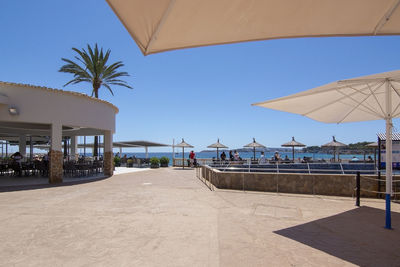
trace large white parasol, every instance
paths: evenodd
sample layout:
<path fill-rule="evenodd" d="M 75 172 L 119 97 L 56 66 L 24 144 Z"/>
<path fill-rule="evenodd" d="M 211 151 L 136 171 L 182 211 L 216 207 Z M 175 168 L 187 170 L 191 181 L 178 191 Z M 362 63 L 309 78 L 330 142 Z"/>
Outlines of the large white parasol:
<path fill-rule="evenodd" d="M 390 207 L 390 199 L 392 191 L 392 118 L 400 117 L 400 70 L 388 72 L 351 79 L 338 81 L 309 90 L 288 96 L 254 104 L 263 107 L 302 115 L 321 122 L 332 123 L 353 122 L 384 119 L 386 123 L 386 199 L 386 228 L 391 228 Z"/>
<path fill-rule="evenodd" d="M 144 55 L 165 51 L 184 48 L 250 41 L 287 38 L 334 36 L 400 35 L 400 15 L 399 0 L 270 0 L 251 1 L 247 0 L 106 0 L 137 44 Z"/>

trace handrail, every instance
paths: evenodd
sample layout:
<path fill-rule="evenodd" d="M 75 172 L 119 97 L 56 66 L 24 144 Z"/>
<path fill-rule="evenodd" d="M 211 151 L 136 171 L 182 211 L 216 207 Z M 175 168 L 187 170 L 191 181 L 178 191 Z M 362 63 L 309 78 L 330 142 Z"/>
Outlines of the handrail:
<path fill-rule="evenodd" d="M 326 172 L 327 173 L 331 172 L 330 173 L 334 172 L 338 174 L 344 174 L 348 173 L 353 174 L 358 171 L 361 173 L 367 173 L 367 174 L 372 172 L 376 175 L 378 173 L 374 170 L 363 170 L 351 169 L 347 170 L 341 169 L 316 169 L 304 168 L 300 169 L 296 168 L 279 168 L 277 164 L 276 168 L 254 168 L 254 170 L 258 171 L 262 171 L 276 173 L 285 173 L 285 171 L 289 171 L 289 173 L 291 172 L 298 171 L 304 173 L 304 172 L 310 174 L 311 174 L 311 169 L 313 173 L 322 173 Z M 209 167 L 219 169 L 219 167 L 226 167 L 220 171 L 232 170 L 243 171 L 249 172 L 250 168 L 246 166 L 247 167 L 239 167 L 231 166 L 227 165 L 229 166 L 211 166 Z"/>

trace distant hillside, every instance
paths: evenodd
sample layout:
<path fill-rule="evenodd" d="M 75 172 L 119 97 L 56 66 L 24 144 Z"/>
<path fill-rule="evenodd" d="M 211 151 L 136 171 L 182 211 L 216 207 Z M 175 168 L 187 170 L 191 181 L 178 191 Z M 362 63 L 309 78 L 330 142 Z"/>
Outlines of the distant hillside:
<path fill-rule="evenodd" d="M 361 154 L 365 152 L 369 152 L 369 153 L 374 151 L 374 148 L 372 148 L 365 145 L 367 145 L 371 143 L 372 142 L 368 142 L 364 141 L 365 142 L 360 142 L 352 144 L 352 143 L 345 147 L 340 147 L 340 150 L 339 148 L 341 154 Z M 302 152 L 307 153 L 325 153 L 333 150 L 333 148 L 323 147 L 323 148 L 319 146 L 310 146 L 302 149 Z"/>

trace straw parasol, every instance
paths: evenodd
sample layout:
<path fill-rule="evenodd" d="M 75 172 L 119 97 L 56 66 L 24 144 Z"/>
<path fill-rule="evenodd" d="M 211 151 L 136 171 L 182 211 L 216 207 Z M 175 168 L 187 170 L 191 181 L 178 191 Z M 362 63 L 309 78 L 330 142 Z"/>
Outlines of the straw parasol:
<path fill-rule="evenodd" d="M 332 141 L 321 146 L 324 147 L 332 147 L 334 152 L 334 162 L 336 159 L 336 148 L 347 146 L 346 144 L 336 141 L 335 136 L 332 136 Z M 339 154 L 338 156 L 338 161 L 339 159 Z"/>
<path fill-rule="evenodd" d="M 295 141 L 295 139 L 293 136 L 292 139 L 290 142 L 285 143 L 280 146 L 285 147 L 292 147 L 292 158 L 294 162 L 294 147 L 305 147 L 305 145 L 299 142 Z"/>
<path fill-rule="evenodd" d="M 174 146 L 177 147 L 182 147 L 183 151 L 182 149 L 183 152 L 182 153 L 182 166 L 184 170 L 184 148 L 186 147 L 193 148 L 193 146 L 185 142 L 183 138 L 182 137 L 182 142 Z"/>
<path fill-rule="evenodd" d="M 217 153 L 217 161 L 219 158 L 219 148 L 228 148 L 228 147 L 224 145 L 219 142 L 219 138 L 218 138 L 216 143 L 212 144 L 206 147 L 209 148 L 216 148 L 217 150 L 216 149 Z"/>
<path fill-rule="evenodd" d="M 267 148 L 264 145 L 260 144 L 255 141 L 255 138 L 253 138 L 253 142 L 248 144 L 243 147 L 246 147 L 253 148 L 253 152 L 254 160 L 256 159 L 255 152 L 256 154 L 256 148 Z"/>
<path fill-rule="evenodd" d="M 374 162 L 376 166 L 376 153 L 377 155 L 376 151 L 377 153 L 378 144 L 377 142 L 373 142 L 371 143 L 366 145 L 366 146 L 374 149 Z"/>

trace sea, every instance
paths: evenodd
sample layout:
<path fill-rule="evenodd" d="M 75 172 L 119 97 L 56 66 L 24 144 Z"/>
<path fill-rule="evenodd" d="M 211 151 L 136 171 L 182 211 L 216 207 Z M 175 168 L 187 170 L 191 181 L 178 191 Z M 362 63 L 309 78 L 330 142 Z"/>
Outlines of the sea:
<path fill-rule="evenodd" d="M 308 157 L 314 160 L 324 159 L 327 160 L 333 158 L 333 154 L 319 153 L 302 153 L 298 152 L 300 153 L 295 153 L 295 159 L 299 158 Z M 149 152 L 148 155 L 150 158 L 155 157 L 159 158 L 164 156 L 170 159 L 170 164 L 172 163 L 173 153 L 171 152 Z M 196 152 L 196 158 L 208 158 L 206 159 L 216 158 L 217 156 L 216 152 Z M 364 160 L 364 154 L 339 154 L 341 159 L 351 159 L 356 156 L 359 160 Z M 145 158 L 146 154 L 143 152 L 129 152 L 125 153 L 122 153 L 121 156 L 127 155 L 128 158 L 134 156 L 138 158 Z M 253 152 L 243 152 L 239 154 L 242 159 L 247 159 L 253 157 Z M 281 158 L 285 158 L 286 154 L 291 160 L 292 156 L 292 152 L 279 152 Z M 265 158 L 270 159 L 274 156 L 274 152 L 265 152 Z M 182 158 L 182 152 L 174 154 L 175 158 Z M 189 152 L 187 153 L 185 152 L 184 158 L 189 159 Z M 369 155 L 374 159 L 374 154 L 365 154 L 366 159 Z M 259 158 L 260 156 L 260 152 L 256 152 L 256 157 Z M 225 152 L 228 158 L 229 153 Z M 90 152 L 85 155 L 90 156 Z"/>

